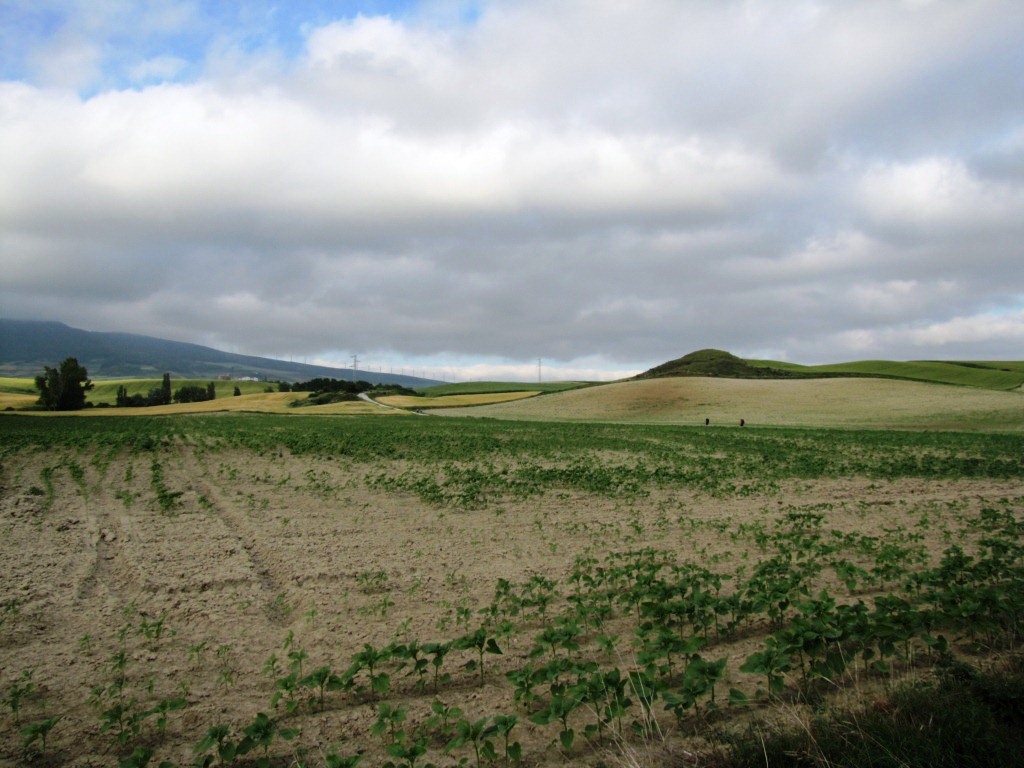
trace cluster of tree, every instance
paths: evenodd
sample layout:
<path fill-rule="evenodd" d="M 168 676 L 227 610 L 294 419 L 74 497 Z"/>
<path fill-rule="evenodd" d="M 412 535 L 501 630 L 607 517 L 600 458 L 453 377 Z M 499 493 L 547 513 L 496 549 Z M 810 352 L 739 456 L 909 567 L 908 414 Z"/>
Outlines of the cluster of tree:
<path fill-rule="evenodd" d="M 80 365 L 76 358 L 68 357 L 56 369 L 45 365 L 43 373 L 35 378 L 35 386 L 41 392 L 37 404 L 48 410 L 55 411 L 79 410 L 85 407 L 86 393 L 94 387 L 89 379 L 86 368 Z"/>
<path fill-rule="evenodd" d="M 67 358 L 57 368 L 45 367 L 44 372 L 34 380 L 40 395 L 38 404 L 48 410 L 77 410 L 86 407 L 86 392 L 94 388 L 85 368 L 79 364 L 76 358 Z M 374 385 L 364 380 L 352 381 L 329 378 L 316 378 L 309 381 L 292 384 L 278 382 L 279 392 L 310 392 L 307 400 L 301 405 L 314 405 L 356 399 L 360 393 L 418 395 L 414 390 L 395 384 Z M 140 407 L 180 403 L 192 403 L 216 399 L 215 382 L 210 382 L 205 386 L 185 385 L 172 392 L 170 373 L 164 373 L 161 386 L 152 388 L 145 394 L 129 394 L 126 386 L 122 384 L 117 389 L 115 403 L 117 407 Z M 233 396 L 241 395 L 240 387 L 234 386 Z"/>
<path fill-rule="evenodd" d="M 291 385 L 290 392 L 334 393 L 338 392 L 355 395 L 372 389 L 374 385 L 364 380 L 354 381 L 320 377 L 304 382 L 297 382 Z"/>
<path fill-rule="evenodd" d="M 415 391 L 397 384 L 375 385 L 363 380 L 355 381 L 338 380 L 331 378 L 318 378 L 305 382 L 300 382 L 290 385 L 283 383 L 279 385 L 280 391 L 309 392 L 307 399 L 303 401 L 293 401 L 292 406 L 309 406 L 356 400 L 361 393 L 370 392 L 376 395 L 392 395 L 396 394 L 419 395 Z"/>
<path fill-rule="evenodd" d="M 209 382 L 206 386 L 194 385 L 185 385 L 172 392 L 170 373 L 164 373 L 161 387 L 150 389 L 147 395 L 137 394 L 129 395 L 124 384 L 118 387 L 115 403 L 117 407 L 142 407 L 168 404 L 173 403 L 192 403 L 216 399 L 216 391 L 214 382 Z M 240 395 L 240 389 L 236 386 L 234 395 Z"/>
<path fill-rule="evenodd" d="M 213 400 L 216 398 L 215 384 L 211 380 L 206 387 L 198 385 L 186 385 L 181 387 L 174 392 L 173 399 L 175 403 L 192 403 Z"/>
<path fill-rule="evenodd" d="M 140 407 L 171 404 L 172 400 L 172 393 L 170 377 L 170 373 L 165 373 L 160 387 L 150 389 L 147 395 L 137 394 L 129 395 L 125 385 L 120 385 L 117 390 L 115 403 L 116 407 Z"/>

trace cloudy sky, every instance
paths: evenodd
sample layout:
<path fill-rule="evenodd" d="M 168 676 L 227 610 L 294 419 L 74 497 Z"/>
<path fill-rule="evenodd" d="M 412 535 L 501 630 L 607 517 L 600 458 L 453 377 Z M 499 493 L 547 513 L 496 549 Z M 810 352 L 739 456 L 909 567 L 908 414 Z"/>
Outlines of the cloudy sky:
<path fill-rule="evenodd" d="M 0 5 L 0 317 L 59 320 L 87 330 L 134 332 L 260 355 L 350 366 L 353 353 L 368 365 L 468 378 L 535 378 L 540 357 L 546 378 L 615 378 L 704 347 L 809 364 L 859 359 L 1024 359 L 1024 5 L 1018 0 L 276 0 L 1 0 Z"/>

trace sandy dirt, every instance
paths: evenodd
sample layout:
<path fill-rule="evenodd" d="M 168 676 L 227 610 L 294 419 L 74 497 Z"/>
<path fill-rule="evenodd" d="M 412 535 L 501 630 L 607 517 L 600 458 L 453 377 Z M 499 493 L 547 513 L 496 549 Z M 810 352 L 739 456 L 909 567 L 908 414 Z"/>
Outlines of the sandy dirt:
<path fill-rule="evenodd" d="M 492 599 L 498 578 L 521 582 L 536 574 L 565 583 L 575 557 L 654 546 L 727 571 L 743 561 L 746 544 L 727 535 L 745 521 L 770 521 L 792 505 L 824 510 L 829 528 L 881 533 L 883 527 L 915 524 L 924 513 L 941 522 L 950 510 L 975 511 L 993 499 L 1019 496 L 1021 488 L 991 481 L 874 483 L 853 479 L 794 484 L 767 498 L 717 499 L 657 491 L 640 499 L 615 500 L 553 490 L 532 501 L 493 500 L 484 510 L 431 506 L 409 495 L 387 493 L 367 487 L 366 467 L 338 459 L 311 460 L 282 453 L 208 452 L 181 443 L 157 454 L 117 455 L 102 463 L 87 456 L 22 453 L 6 459 L 1 471 L 0 523 L 3 576 L 0 596 L 0 682 L 5 697 L 30 671 L 35 693 L 26 697 L 17 716 L 6 706 L 0 722 L 0 765 L 18 765 L 24 760 L 18 728 L 47 716 L 60 715 L 39 765 L 115 766 L 126 749 L 102 726 L 95 694 L 118 678 L 111 660 L 121 649 L 126 653 L 124 696 L 143 705 L 183 694 L 189 706 L 169 715 L 164 734 L 149 717 L 134 743 L 151 746 L 159 758 L 190 766 L 195 744 L 218 722 L 240 729 L 259 712 L 273 713 L 274 675 L 263 671 L 274 655 L 278 671 L 288 668 L 288 650 L 305 649 L 305 670 L 327 665 L 341 673 L 364 644 L 452 639 L 481 624 L 476 611 Z M 381 741 L 370 735 L 377 704 L 365 695 L 329 691 L 322 713 L 303 704 L 295 715 L 275 714 L 302 733 L 290 744 L 279 740 L 271 752 L 285 766 L 303 749 L 309 765 L 323 765 L 324 754 L 367 752 L 366 766 L 382 764 Z M 474 718 L 517 711 L 504 672 L 524 663 L 537 627 L 526 626 L 505 645 L 503 656 L 488 656 L 484 682 L 459 667 L 474 655 L 454 652 L 446 667 L 454 677 L 436 696 Z M 521 711 L 516 737 L 523 745 L 526 766 L 620 764 L 614 744 L 581 745 L 565 756 L 554 744 L 556 729 L 530 724 Z M 414 679 L 398 674 L 387 700 L 408 707 L 410 728 L 427 719 L 435 693 L 415 690 Z M 163 485 L 177 496 L 171 509 L 161 510 L 151 475 L 157 457 Z M 721 650 L 731 659 L 728 685 L 743 681 L 735 670 L 749 648 L 741 644 Z M 951 521 L 929 528 L 936 550 L 944 546 Z M 372 472 L 401 472 L 402 465 L 381 463 Z M 439 764 L 454 765 L 454 756 L 431 755 Z M 468 622 L 460 621 L 459 608 L 470 609 Z"/>

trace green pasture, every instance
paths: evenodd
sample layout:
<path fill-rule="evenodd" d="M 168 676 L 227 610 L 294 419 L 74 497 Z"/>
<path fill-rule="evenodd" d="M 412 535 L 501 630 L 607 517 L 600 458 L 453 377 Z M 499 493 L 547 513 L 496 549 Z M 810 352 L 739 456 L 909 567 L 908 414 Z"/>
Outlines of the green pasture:
<path fill-rule="evenodd" d="M 1016 389 L 1024 385 L 1024 362 L 979 362 L 923 361 L 901 362 L 897 361 L 871 360 L 812 366 L 765 360 L 747 360 L 754 367 L 769 367 L 806 375 L 832 375 L 894 378 L 1005 391 Z"/>
<path fill-rule="evenodd" d="M 115 405 L 118 387 L 124 385 L 129 395 L 141 394 L 146 395 L 150 390 L 160 388 L 163 379 L 117 379 L 93 381 L 93 388 L 87 393 L 87 402 L 95 405 L 104 404 Z M 262 393 L 270 386 L 276 392 L 276 385 L 268 382 L 241 381 L 231 380 L 224 381 L 214 380 L 217 398 L 232 396 L 237 385 L 242 395 Z M 32 379 L 24 378 L 0 377 L 0 393 L 25 394 L 38 394 Z M 188 385 L 206 387 L 210 379 L 183 379 L 171 378 L 172 391 Z"/>
<path fill-rule="evenodd" d="M 0 377 L 0 392 L 19 394 L 39 394 L 32 379 L 24 378 Z"/>
<path fill-rule="evenodd" d="M 87 402 L 97 404 L 104 403 L 114 405 L 118 388 L 124 385 L 129 396 L 136 394 L 146 395 L 150 390 L 160 388 L 162 379 L 120 379 L 110 380 L 94 381 L 94 388 L 87 394 Z M 261 381 L 213 380 L 218 398 L 232 396 L 237 385 L 242 395 L 263 393 L 269 386 L 276 391 L 276 385 Z M 184 386 L 197 386 L 206 387 L 211 379 L 179 379 L 171 378 L 172 392 Z"/>

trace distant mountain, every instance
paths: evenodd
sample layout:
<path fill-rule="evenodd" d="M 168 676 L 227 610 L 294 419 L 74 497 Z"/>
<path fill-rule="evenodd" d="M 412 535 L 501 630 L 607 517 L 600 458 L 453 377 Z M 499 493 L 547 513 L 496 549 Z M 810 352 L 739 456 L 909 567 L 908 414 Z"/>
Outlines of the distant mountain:
<path fill-rule="evenodd" d="M 199 345 L 125 333 L 93 332 L 76 329 L 59 322 L 0 319 L 0 376 L 33 377 L 41 372 L 46 365 L 54 366 L 67 357 L 75 357 L 87 370 L 91 378 L 160 378 L 166 371 L 176 378 L 214 379 L 225 374 L 233 378 L 252 377 L 264 380 L 295 382 L 321 377 L 340 379 L 356 378 L 376 384 L 398 384 L 410 387 L 430 386 L 442 382 L 419 377 L 313 365 L 230 353 Z"/>

